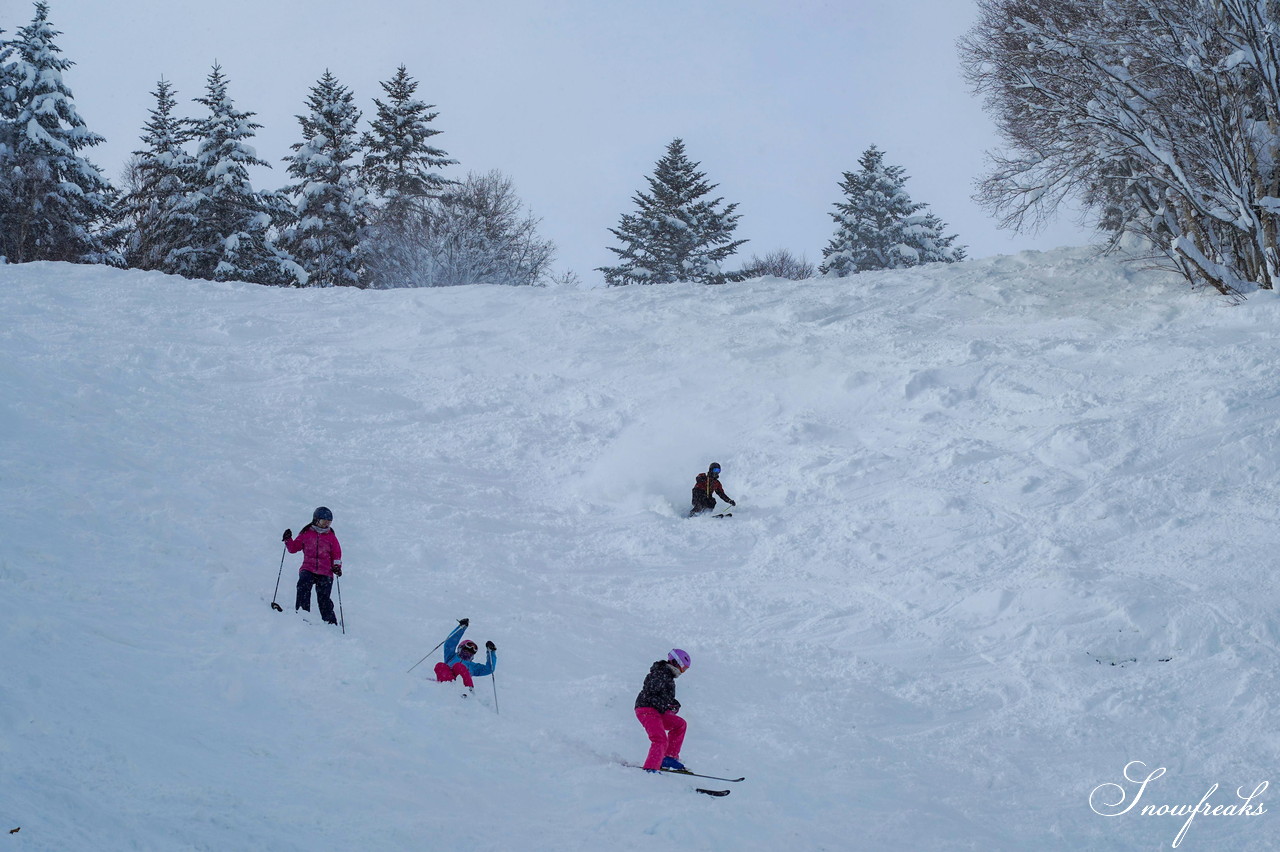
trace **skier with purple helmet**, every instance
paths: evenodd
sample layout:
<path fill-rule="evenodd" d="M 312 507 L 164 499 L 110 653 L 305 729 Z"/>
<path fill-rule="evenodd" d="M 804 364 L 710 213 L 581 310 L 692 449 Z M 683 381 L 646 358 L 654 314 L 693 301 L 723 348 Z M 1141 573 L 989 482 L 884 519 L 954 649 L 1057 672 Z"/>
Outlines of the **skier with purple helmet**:
<path fill-rule="evenodd" d="M 657 772 L 661 769 L 684 770 L 684 766 L 679 757 L 686 731 L 686 721 L 678 715 L 681 706 L 675 697 L 675 679 L 688 670 L 691 662 L 689 653 L 677 648 L 671 650 L 665 660 L 658 660 L 653 663 L 635 702 L 635 715 L 648 735 L 651 745 L 643 767 L 647 772 Z"/>

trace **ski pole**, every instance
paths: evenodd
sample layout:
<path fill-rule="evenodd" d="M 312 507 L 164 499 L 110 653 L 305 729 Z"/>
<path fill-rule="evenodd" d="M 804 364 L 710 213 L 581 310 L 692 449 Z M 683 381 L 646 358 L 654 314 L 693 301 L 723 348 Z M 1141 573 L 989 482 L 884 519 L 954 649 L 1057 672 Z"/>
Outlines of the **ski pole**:
<path fill-rule="evenodd" d="M 345 635 L 345 620 L 343 614 L 340 586 L 340 578 L 335 576 L 335 581 L 339 605 L 340 623 L 343 635 Z"/>
<path fill-rule="evenodd" d="M 410 672 L 438 650 L 444 643 L 448 637 L 442 641 L 426 655 L 411 667 L 406 673 Z"/>
<path fill-rule="evenodd" d="M 278 594 L 278 590 L 282 574 L 283 564 L 285 558 L 285 554 L 287 550 L 287 544 L 282 550 L 282 554 L 279 572 L 278 573 L 277 583 L 273 595 L 273 600 L 271 604 L 272 609 L 278 612 L 283 612 L 282 608 L 276 601 Z"/>
<path fill-rule="evenodd" d="M 428 658 L 446 642 L 449 637 L 447 636 L 436 647 L 411 667 L 406 673 L 410 672 Z M 469 626 L 469 619 L 460 619 L 457 623 L 461 626 Z"/>
<path fill-rule="evenodd" d="M 492 686 L 493 684 L 495 714 L 500 715 L 498 703 L 498 696 L 496 688 L 496 672 L 491 672 Z"/>

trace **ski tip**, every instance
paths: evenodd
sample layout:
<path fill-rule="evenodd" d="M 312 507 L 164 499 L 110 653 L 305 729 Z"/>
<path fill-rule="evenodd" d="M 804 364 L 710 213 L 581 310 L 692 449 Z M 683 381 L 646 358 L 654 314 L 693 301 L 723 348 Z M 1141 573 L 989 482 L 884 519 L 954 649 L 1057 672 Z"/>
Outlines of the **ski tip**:
<path fill-rule="evenodd" d="M 715 797 L 724 797 L 730 795 L 731 791 L 729 790 L 715 790 L 700 788 L 696 788 L 696 792 Z"/>

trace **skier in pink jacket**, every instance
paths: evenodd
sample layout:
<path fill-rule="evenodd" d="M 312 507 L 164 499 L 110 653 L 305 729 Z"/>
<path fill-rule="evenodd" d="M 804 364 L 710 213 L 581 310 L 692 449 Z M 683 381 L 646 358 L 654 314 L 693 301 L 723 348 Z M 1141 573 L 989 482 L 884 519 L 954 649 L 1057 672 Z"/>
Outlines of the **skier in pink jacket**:
<path fill-rule="evenodd" d="M 330 526 L 333 516 L 328 508 L 322 506 L 315 509 L 312 521 L 294 538 L 290 529 L 285 530 L 282 538 L 289 553 L 303 552 L 304 558 L 299 571 L 295 609 L 310 612 L 311 589 L 314 585 L 321 615 L 325 622 L 336 625 L 337 621 L 331 596 L 333 577 L 342 575 L 341 548 L 335 532 Z"/>

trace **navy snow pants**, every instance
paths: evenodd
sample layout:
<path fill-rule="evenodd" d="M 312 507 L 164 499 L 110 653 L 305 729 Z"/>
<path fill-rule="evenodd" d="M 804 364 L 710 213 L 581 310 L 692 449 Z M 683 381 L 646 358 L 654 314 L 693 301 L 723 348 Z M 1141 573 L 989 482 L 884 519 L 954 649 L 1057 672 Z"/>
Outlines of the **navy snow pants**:
<path fill-rule="evenodd" d="M 299 609 L 310 612 L 311 589 L 314 586 L 321 616 L 325 622 L 332 624 L 338 624 L 331 596 L 333 577 L 320 575 L 306 570 L 300 570 L 296 596 L 295 611 Z"/>

